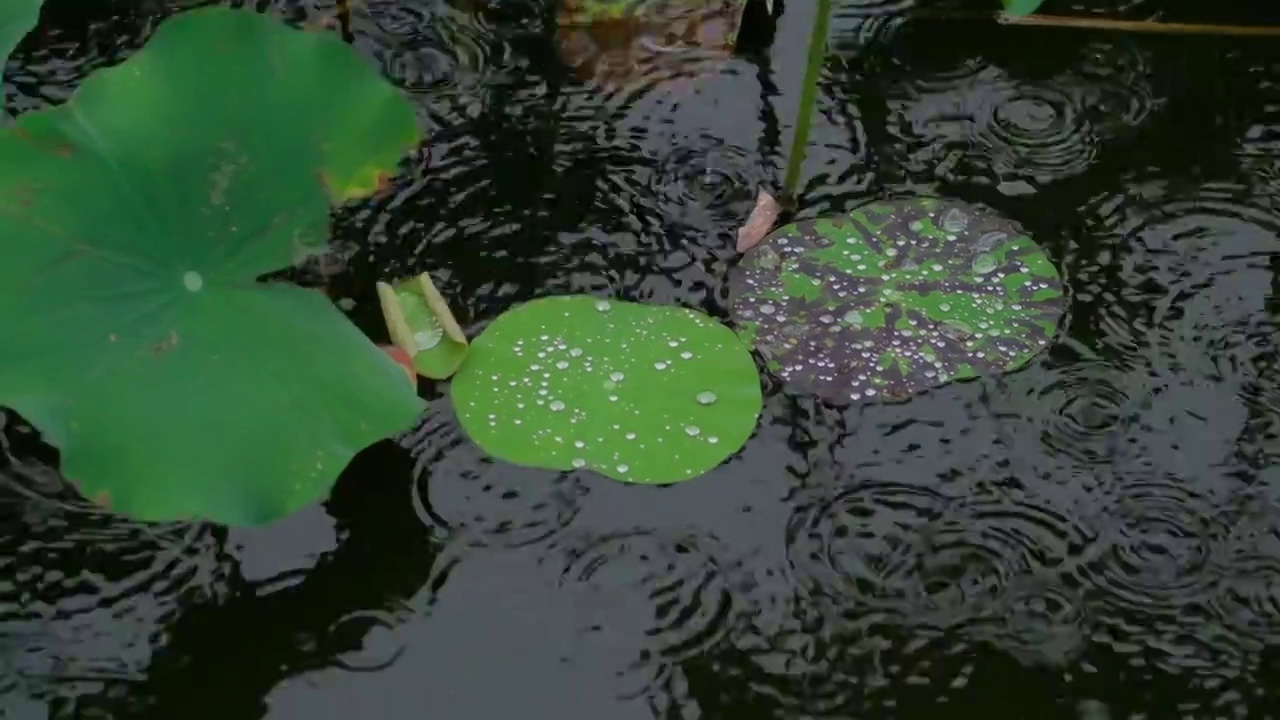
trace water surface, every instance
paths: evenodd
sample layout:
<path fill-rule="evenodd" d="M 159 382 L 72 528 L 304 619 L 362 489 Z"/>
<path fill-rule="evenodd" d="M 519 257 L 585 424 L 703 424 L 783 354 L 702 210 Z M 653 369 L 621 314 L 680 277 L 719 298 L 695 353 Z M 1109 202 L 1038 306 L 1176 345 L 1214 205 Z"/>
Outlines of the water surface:
<path fill-rule="evenodd" d="M 930 192 L 986 203 L 1024 224 L 1058 262 L 1072 300 L 1061 340 L 1019 373 L 942 388 L 900 404 L 836 408 L 786 394 L 770 382 L 761 426 L 742 452 L 704 478 L 670 488 L 625 487 L 591 474 L 518 469 L 490 459 L 462 435 L 442 383 L 417 428 L 358 457 L 328 502 L 269 527 L 142 526 L 85 510 L 60 491 L 46 451 L 11 420 L 5 430 L 19 463 L 6 470 L 0 502 L 0 717 L 26 718 L 607 718 L 1078 718 L 1269 718 L 1280 705 L 1280 496 L 1275 278 L 1280 248 L 1280 53 L 1273 42 L 1001 27 L 981 20 L 903 19 L 909 0 L 847 0 L 841 5 L 806 164 L 798 218 L 842 212 L 870 199 Z M 752 28 L 736 57 L 696 51 L 607 74 L 571 65 L 582 49 L 558 48 L 551 5 L 533 0 L 370 0 L 355 11 L 350 40 L 412 97 L 431 138 L 386 195 L 338 214 L 329 282 L 361 328 L 383 341 L 373 281 L 429 270 L 471 335 L 513 304 L 543 295 L 576 292 L 695 307 L 723 317 L 734 236 L 759 187 L 777 188 L 791 136 L 812 6 L 791 0 L 776 29 Z M 51 0 L 42 25 L 6 68 L 5 103 L 20 112 L 63 101 L 86 75 L 133 52 L 178 3 Z M 1127 0 L 1086 6 L 1050 2 L 1048 10 L 1112 17 L 1280 23 L 1277 12 L 1256 5 Z M 258 3 L 299 23 L 333 16 L 333 3 Z"/>

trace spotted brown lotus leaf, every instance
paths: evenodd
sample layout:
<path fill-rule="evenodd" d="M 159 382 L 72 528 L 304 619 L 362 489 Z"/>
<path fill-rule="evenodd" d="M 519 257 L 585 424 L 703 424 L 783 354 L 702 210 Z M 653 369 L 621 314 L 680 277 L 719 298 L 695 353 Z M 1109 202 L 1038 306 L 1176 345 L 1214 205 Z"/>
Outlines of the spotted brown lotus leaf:
<path fill-rule="evenodd" d="M 1065 304 L 1060 276 L 1046 254 L 1015 224 L 985 207 L 933 197 L 871 203 L 845 216 L 797 223 L 782 227 L 746 256 L 731 279 L 732 313 L 743 338 L 761 352 L 770 367 L 790 388 L 835 401 L 900 399 L 950 381 L 1010 371 L 1026 363 L 1053 339 Z"/>
<path fill-rule="evenodd" d="M 732 52 L 747 0 L 562 0 L 557 16 L 556 44 L 562 61 L 574 68 L 580 77 L 607 86 L 623 85 L 642 78 L 651 79 L 693 74 L 700 63 L 729 57 Z"/>

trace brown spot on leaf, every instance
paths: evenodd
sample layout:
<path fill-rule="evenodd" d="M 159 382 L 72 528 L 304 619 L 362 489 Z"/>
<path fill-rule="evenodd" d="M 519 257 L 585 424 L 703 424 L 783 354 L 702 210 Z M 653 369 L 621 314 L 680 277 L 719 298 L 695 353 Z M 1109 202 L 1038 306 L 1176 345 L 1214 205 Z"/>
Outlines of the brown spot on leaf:
<path fill-rule="evenodd" d="M 103 490 L 96 494 L 92 499 L 94 503 L 104 508 L 109 508 L 111 505 L 112 499 L 109 491 Z"/>
<path fill-rule="evenodd" d="M 17 127 L 12 130 L 13 135 L 18 138 L 42 151 L 51 153 L 63 158 L 72 156 L 75 152 L 74 146 L 64 141 L 58 141 L 51 143 L 45 142 L 34 136 L 27 130 L 21 127 Z"/>

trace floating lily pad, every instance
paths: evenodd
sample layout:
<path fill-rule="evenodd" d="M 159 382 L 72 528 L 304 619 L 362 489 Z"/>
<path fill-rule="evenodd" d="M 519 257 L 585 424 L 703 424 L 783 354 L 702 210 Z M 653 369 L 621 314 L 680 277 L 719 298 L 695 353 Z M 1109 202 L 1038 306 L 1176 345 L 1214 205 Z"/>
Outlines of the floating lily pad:
<path fill-rule="evenodd" d="M 400 369 L 317 291 L 255 280 L 327 245 L 331 203 L 374 190 L 418 137 L 412 105 L 365 60 L 334 36 L 296 31 L 267 16 L 243 10 L 205 7 L 165 20 L 141 52 L 86 79 L 68 103 L 23 115 L 0 138 L 0 402 L 18 412 L 61 450 L 62 471 L 86 494 L 120 513 L 145 520 L 199 518 L 228 523 L 268 522 L 324 496 L 357 451 L 410 426 L 422 405 Z"/>
<path fill-rule="evenodd" d="M 24 35 L 34 27 L 38 20 L 43 0 L 4 0 L 0 5 L 0 71 L 4 70 L 5 61 Z M 3 80 L 2 72 L 0 72 L 0 80 Z M 0 103 L 4 98 L 0 97 Z"/>
<path fill-rule="evenodd" d="M 731 280 L 732 313 L 744 338 L 758 348 L 789 387 L 833 400 L 900 399 L 949 381 L 1008 371 L 1025 363 L 1051 342 L 1064 309 L 1063 287 L 1056 269 L 1044 252 L 1013 223 L 984 207 L 934 198 L 870 203 L 847 216 L 797 223 L 781 228 L 744 258 Z"/>
<path fill-rule="evenodd" d="M 710 471 L 743 446 L 755 428 L 762 403 L 758 371 L 748 350 L 731 330 L 706 315 L 678 307 L 643 305 L 584 296 L 549 297 L 525 303 L 503 314 L 472 342 L 470 356 L 453 381 L 452 396 L 463 427 L 483 450 L 511 463 L 560 470 L 587 468 L 623 482 L 662 484 L 686 480 Z"/>
<path fill-rule="evenodd" d="M 467 357 L 468 342 L 447 304 L 426 273 L 411 280 L 392 285 L 380 282 L 376 286 L 384 318 L 390 335 L 396 346 L 412 358 L 412 364 L 417 374 L 436 379 L 445 379 L 452 375 Z"/>

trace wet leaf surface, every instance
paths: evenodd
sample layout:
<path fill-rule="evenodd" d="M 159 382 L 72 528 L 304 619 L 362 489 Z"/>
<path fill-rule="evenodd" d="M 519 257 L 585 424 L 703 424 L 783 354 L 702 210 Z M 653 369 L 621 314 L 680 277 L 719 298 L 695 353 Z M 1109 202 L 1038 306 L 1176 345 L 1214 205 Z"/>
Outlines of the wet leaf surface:
<path fill-rule="evenodd" d="M 762 405 L 757 369 L 746 347 L 723 325 L 704 315 L 678 307 L 642 305 L 578 295 L 533 300 L 502 315 L 473 342 L 471 354 L 453 383 L 453 399 L 464 428 L 480 446 L 501 459 L 529 466 L 566 470 L 586 468 L 628 483 L 670 483 L 690 479 L 709 471 L 741 448 L 754 429 Z"/>
<path fill-rule="evenodd" d="M 62 453 L 62 469 L 88 498 L 109 498 L 112 511 L 144 520 L 199 518 L 228 523 L 268 522 L 322 497 L 358 451 L 409 426 L 421 406 L 398 366 L 343 317 L 322 293 L 281 283 L 256 283 L 259 277 L 327 244 L 330 202 L 371 192 L 417 136 L 412 107 L 337 39 L 293 30 L 267 16 L 213 7 L 166 20 L 142 52 L 86 81 L 71 101 L 54 109 L 23 114 L 14 129 L 0 135 L 0 324 L 7 336 L 0 348 L 0 402 L 31 420 Z"/>
<path fill-rule="evenodd" d="M 948 200 L 921 198 L 868 204 L 846 216 L 802 222 L 782 228 L 746 257 L 734 275 L 732 311 L 743 335 L 766 355 L 772 368 L 793 389 L 835 400 L 900 399 L 945 382 L 1011 370 L 1023 364 L 1052 341 L 1065 306 L 1058 272 L 1044 252 L 1015 225 L 986 208 Z"/>

